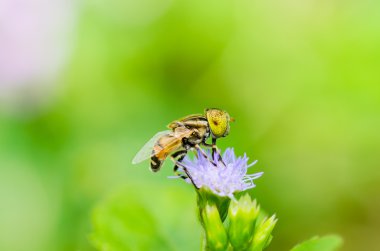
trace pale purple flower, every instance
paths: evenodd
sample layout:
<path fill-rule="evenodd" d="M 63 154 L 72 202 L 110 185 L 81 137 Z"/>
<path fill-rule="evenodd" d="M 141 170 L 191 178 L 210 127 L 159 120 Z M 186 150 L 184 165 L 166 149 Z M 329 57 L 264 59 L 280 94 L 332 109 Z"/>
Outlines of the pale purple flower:
<path fill-rule="evenodd" d="M 186 178 L 187 183 L 192 183 L 198 188 L 207 187 L 214 193 L 220 196 L 227 196 L 234 199 L 233 193 L 243 191 L 255 187 L 254 180 L 262 176 L 263 172 L 251 174 L 247 174 L 247 169 L 255 164 L 257 160 L 248 165 L 249 158 L 245 154 L 240 157 L 236 157 L 233 148 L 227 148 L 222 157 L 223 161 L 219 161 L 219 154 L 215 154 L 214 158 L 211 157 L 211 153 L 207 151 L 207 159 L 199 150 L 196 158 L 190 159 L 187 155 L 182 162 L 177 164 L 181 167 L 179 170 L 185 173 L 186 168 L 186 176 L 190 175 L 192 179 Z"/>

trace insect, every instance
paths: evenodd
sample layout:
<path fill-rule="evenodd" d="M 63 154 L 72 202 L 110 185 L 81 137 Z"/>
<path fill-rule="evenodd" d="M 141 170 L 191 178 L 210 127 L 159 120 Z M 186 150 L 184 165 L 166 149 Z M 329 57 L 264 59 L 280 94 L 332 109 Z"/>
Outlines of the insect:
<path fill-rule="evenodd" d="M 150 139 L 135 156 L 132 163 L 136 164 L 146 159 L 151 158 L 151 170 L 155 172 L 159 171 L 166 158 L 170 155 L 175 163 L 181 162 L 189 150 L 198 149 L 205 155 L 203 151 L 199 146 L 201 145 L 212 148 L 213 155 L 218 150 L 216 144 L 217 138 L 224 137 L 229 134 L 230 127 L 229 122 L 233 121 L 227 112 L 216 108 L 206 109 L 204 115 L 200 114 L 190 115 L 178 120 L 173 121 L 167 126 L 170 130 L 159 132 Z M 206 141 L 211 136 L 212 140 L 212 144 L 207 144 Z M 174 171 L 176 172 L 178 168 L 177 163 L 174 167 Z"/>

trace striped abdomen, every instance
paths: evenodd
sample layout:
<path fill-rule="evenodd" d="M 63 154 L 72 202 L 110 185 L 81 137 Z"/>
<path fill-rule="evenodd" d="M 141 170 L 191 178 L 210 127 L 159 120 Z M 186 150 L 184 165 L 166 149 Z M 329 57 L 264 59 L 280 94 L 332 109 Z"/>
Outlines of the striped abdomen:
<path fill-rule="evenodd" d="M 173 132 L 169 134 L 165 135 L 158 139 L 158 140 L 154 146 L 152 151 L 151 164 L 151 169 L 154 173 L 155 172 L 159 171 L 163 163 L 169 154 L 170 154 L 174 151 L 178 150 L 182 145 L 182 138 L 180 137 L 176 137 Z"/>

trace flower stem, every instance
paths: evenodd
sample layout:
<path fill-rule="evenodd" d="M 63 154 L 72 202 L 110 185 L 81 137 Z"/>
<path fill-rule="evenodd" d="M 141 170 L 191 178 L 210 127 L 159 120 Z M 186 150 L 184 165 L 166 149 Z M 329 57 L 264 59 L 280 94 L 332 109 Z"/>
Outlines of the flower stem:
<path fill-rule="evenodd" d="M 203 251 L 207 251 L 207 243 L 205 231 L 202 231 L 201 238 L 201 249 L 199 250 Z"/>

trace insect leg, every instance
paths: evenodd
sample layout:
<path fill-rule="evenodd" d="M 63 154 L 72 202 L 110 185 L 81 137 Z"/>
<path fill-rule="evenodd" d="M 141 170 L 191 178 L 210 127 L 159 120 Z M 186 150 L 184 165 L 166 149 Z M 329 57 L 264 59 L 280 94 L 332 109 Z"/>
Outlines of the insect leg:
<path fill-rule="evenodd" d="M 210 158 L 197 143 L 195 146 L 194 144 L 194 148 L 196 148 L 204 157 L 210 161 L 210 163 L 212 163 L 215 167 L 216 165 L 212 159 L 210 159 Z"/>
<path fill-rule="evenodd" d="M 187 177 L 183 175 L 181 175 L 177 172 L 179 167 L 178 164 L 179 163 L 183 160 L 187 153 L 187 150 L 181 150 L 172 154 L 171 157 L 172 160 L 175 164 L 173 168 L 174 173 L 182 178 L 186 179 Z M 178 158 L 177 160 L 175 159 Z"/>
<path fill-rule="evenodd" d="M 226 165 L 223 160 L 221 156 L 220 152 L 216 144 L 216 138 L 212 138 L 212 146 L 211 144 L 212 150 L 212 156 L 214 157 L 216 152 L 217 154 L 218 152 L 218 161 L 220 161 L 223 165 L 227 166 Z"/>
<path fill-rule="evenodd" d="M 212 148 L 212 144 L 209 144 L 203 141 L 201 144 L 206 147 Z"/>
<path fill-rule="evenodd" d="M 191 176 L 188 172 L 186 168 L 181 164 L 182 159 L 183 160 L 187 153 L 187 150 L 181 150 L 171 155 L 171 158 L 172 160 L 175 164 L 174 168 L 173 168 L 176 175 L 177 175 L 183 179 L 185 179 L 189 178 L 192 183 L 196 189 L 198 189 L 193 180 Z M 186 175 L 179 174 L 177 170 L 178 170 L 180 164 L 180 166 L 181 166 L 186 174 Z M 179 157 L 178 156 L 180 157 L 176 160 L 175 158 Z"/>
<path fill-rule="evenodd" d="M 204 141 L 203 140 L 202 145 L 206 146 L 207 147 L 212 148 L 212 154 L 214 155 L 217 150 L 219 154 L 219 151 L 216 145 L 216 139 L 212 138 L 212 144 L 209 144 Z"/>
<path fill-rule="evenodd" d="M 212 156 L 214 156 L 216 151 L 217 152 L 219 153 L 219 152 L 216 145 L 216 138 L 212 137 Z"/>

